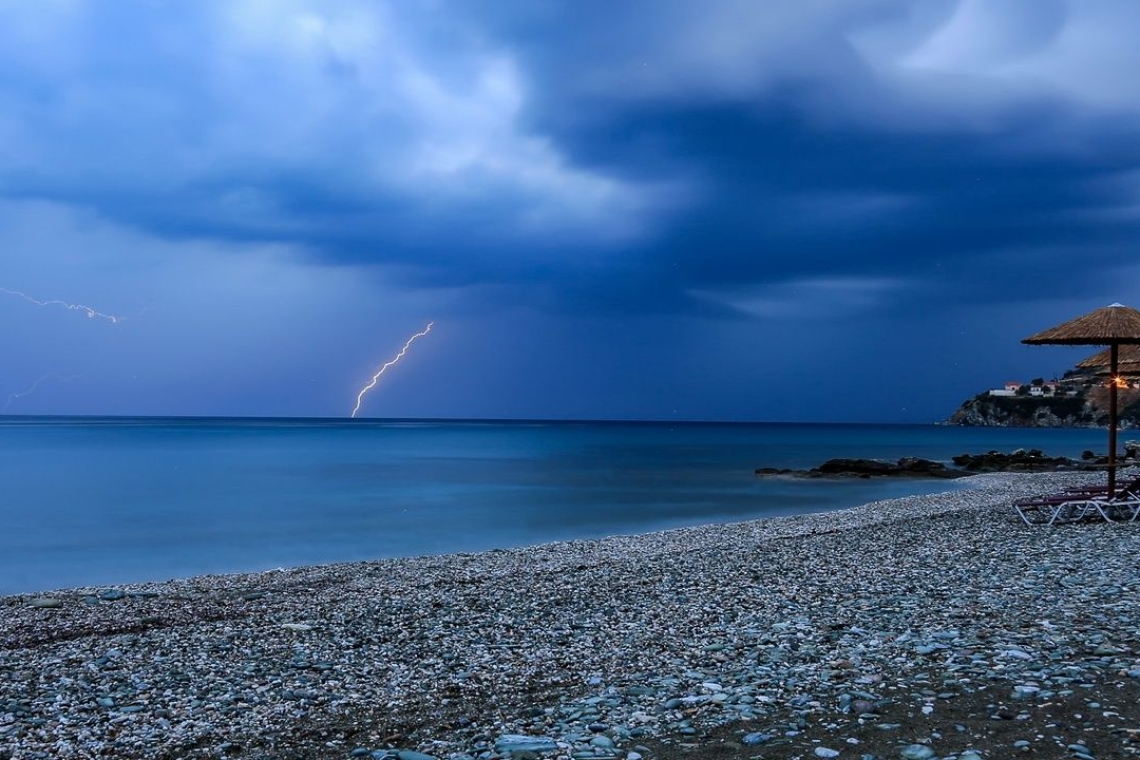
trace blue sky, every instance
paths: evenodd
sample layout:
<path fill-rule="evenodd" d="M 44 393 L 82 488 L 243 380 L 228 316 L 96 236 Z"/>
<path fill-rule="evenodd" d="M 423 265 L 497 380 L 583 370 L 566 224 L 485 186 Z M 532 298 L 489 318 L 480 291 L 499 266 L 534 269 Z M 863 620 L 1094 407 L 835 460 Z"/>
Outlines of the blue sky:
<path fill-rule="evenodd" d="M 919 0 L 640 2 L 233 0 L 169 3 L 150 0 L 0 0 L 0 287 L 124 317 L 118 323 L 0 292 L 0 393 L 8 414 L 349 415 L 361 385 L 428 321 L 436 324 L 366 398 L 360 416 L 927 422 L 947 416 L 962 398 L 1005 381 L 1057 374 L 1092 351 L 1020 346 L 1027 334 L 1115 301 L 1135 306 L 1140 230 L 1140 83 L 1140 6 L 1129 0 Z"/>

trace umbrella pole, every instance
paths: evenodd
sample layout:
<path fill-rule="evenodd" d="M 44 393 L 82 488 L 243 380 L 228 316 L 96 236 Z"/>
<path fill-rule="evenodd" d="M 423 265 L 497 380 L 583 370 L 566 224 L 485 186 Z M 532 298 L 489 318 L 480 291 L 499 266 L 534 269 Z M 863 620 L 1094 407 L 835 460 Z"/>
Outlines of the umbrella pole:
<path fill-rule="evenodd" d="M 1118 344 L 1112 343 L 1110 351 L 1110 393 L 1109 406 L 1110 424 L 1109 428 L 1108 477 L 1108 491 L 1110 498 L 1115 496 L 1118 413 L 1118 391 L 1117 384 L 1118 362 Z"/>

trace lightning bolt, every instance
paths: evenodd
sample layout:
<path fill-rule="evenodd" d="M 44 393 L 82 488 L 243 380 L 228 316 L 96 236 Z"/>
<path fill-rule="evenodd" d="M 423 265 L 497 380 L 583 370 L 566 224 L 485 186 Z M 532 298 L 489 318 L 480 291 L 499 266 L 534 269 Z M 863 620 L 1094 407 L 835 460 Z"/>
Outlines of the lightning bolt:
<path fill-rule="evenodd" d="M 413 335 L 409 338 L 395 357 L 383 365 L 372 377 L 369 383 L 364 386 L 359 392 L 356 400 L 356 404 L 351 414 L 351 418 L 356 418 L 361 406 L 364 396 L 377 385 L 381 377 L 388 368 L 400 361 L 414 342 L 418 339 L 427 335 L 432 329 L 434 322 L 429 322 L 425 329 Z"/>
<path fill-rule="evenodd" d="M 0 292 L 20 298 L 39 306 L 61 306 L 69 310 L 84 312 L 89 319 L 103 319 L 115 324 L 124 321 L 124 317 L 103 313 L 90 306 L 79 304 L 75 304 L 56 299 L 46 300 L 40 300 L 32 297 L 22 292 L 0 287 Z"/>
<path fill-rule="evenodd" d="M 19 399 L 34 394 L 43 381 L 52 380 L 62 384 L 71 382 L 82 377 L 90 371 L 67 377 L 56 373 L 49 373 L 38 378 L 35 381 L 29 388 L 23 391 L 9 394 L 2 411 L 6 413 L 10 405 L 15 401 Z"/>

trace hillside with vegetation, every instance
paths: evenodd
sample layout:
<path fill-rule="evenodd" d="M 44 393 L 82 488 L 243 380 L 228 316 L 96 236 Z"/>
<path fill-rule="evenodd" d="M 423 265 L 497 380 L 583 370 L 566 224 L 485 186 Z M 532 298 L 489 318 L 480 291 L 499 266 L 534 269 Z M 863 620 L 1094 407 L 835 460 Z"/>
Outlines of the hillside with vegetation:
<path fill-rule="evenodd" d="M 1109 389 L 1107 385 L 1107 358 L 1103 364 L 1098 363 L 1099 354 L 1086 360 L 1068 372 L 1059 380 L 1047 382 L 1039 378 L 1010 390 L 1008 383 L 1005 389 L 988 390 L 964 402 L 947 420 L 948 424 L 968 426 L 1035 427 L 1107 427 L 1109 412 Z M 1122 429 L 1140 428 L 1140 372 L 1130 373 L 1140 369 L 1140 361 L 1126 363 L 1122 357 L 1118 388 L 1119 423 Z"/>

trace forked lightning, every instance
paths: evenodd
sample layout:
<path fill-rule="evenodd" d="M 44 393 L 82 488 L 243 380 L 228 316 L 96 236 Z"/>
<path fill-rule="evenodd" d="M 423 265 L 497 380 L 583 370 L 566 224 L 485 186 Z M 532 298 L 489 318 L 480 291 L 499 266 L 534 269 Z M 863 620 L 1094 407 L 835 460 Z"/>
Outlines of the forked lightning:
<path fill-rule="evenodd" d="M 89 319 L 102 319 L 114 323 L 120 322 L 125 318 L 104 313 L 84 304 L 74 304 L 57 299 L 45 300 L 40 300 L 32 297 L 23 292 L 0 287 L 0 292 L 18 297 L 38 306 L 60 306 L 69 310 L 84 312 Z"/>
<path fill-rule="evenodd" d="M 361 407 L 364 396 L 377 385 L 381 377 L 388 368 L 400 361 L 406 353 L 411 345 L 418 339 L 427 335 L 432 329 L 434 322 L 429 322 L 424 330 L 413 335 L 409 338 L 395 357 L 383 365 L 372 377 L 370 381 L 359 392 L 356 401 L 355 407 L 350 414 L 351 418 L 355 418 Z"/>

